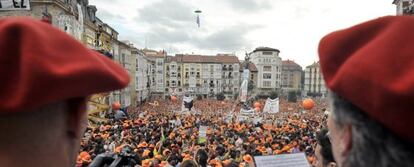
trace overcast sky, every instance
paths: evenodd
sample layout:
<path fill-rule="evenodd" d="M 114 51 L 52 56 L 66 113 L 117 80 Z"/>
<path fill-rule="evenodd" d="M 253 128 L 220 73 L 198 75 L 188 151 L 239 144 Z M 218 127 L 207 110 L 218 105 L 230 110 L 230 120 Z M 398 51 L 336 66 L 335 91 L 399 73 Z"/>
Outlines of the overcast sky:
<path fill-rule="evenodd" d="M 119 39 L 132 41 L 136 47 L 141 48 L 165 49 L 171 55 L 179 53 L 190 53 L 214 55 L 218 53 L 235 53 L 242 60 L 245 52 L 250 52 L 260 45 L 280 49 L 282 59 L 294 60 L 303 67 L 309 65 L 318 60 L 317 53 L 318 42 L 323 36 L 330 32 L 348 27 L 361 22 L 387 15 L 395 15 L 396 9 L 391 0 L 190 0 L 90 0 L 90 5 L 96 5 L 98 9 L 97 16 L 121 33 Z M 197 28 L 195 10 L 201 10 L 201 27 Z"/>

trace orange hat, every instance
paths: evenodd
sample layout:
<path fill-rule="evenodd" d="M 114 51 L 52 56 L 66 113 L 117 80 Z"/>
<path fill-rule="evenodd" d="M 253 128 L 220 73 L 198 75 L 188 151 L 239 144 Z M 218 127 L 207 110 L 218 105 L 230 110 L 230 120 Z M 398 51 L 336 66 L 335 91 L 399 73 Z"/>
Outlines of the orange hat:
<path fill-rule="evenodd" d="M 243 160 L 248 163 L 249 163 L 253 162 L 253 158 L 248 154 L 247 154 L 243 156 Z"/>
<path fill-rule="evenodd" d="M 224 166 L 225 166 L 229 165 L 232 161 L 229 159 L 227 159 L 222 162 Z"/>
<path fill-rule="evenodd" d="M 414 42 L 414 34 L 412 30 L 414 26 L 414 18 L 409 16 L 391 16 L 380 18 L 363 23 L 344 30 L 334 32 L 324 37 L 319 44 L 319 53 L 321 70 L 327 86 L 330 90 L 359 108 L 372 119 L 380 123 L 394 134 L 407 141 L 413 143 L 414 141 L 414 135 L 413 130 L 408 127 L 414 127 L 414 76 L 414 59 L 412 49 Z"/>
<path fill-rule="evenodd" d="M 149 155 L 150 152 L 151 154 L 151 151 L 147 149 L 145 151 L 144 149 L 142 156 L 145 157 Z"/>
<path fill-rule="evenodd" d="M 143 142 L 139 144 L 138 147 L 139 148 L 145 148 L 149 145 L 145 142 Z"/>
<path fill-rule="evenodd" d="M 145 167 L 150 167 L 151 165 L 151 160 L 147 159 L 142 161 L 142 165 L 140 166 Z"/>
<path fill-rule="evenodd" d="M 159 160 L 162 160 L 163 156 L 161 155 L 156 155 L 155 158 Z"/>
<path fill-rule="evenodd" d="M 221 167 L 222 166 L 221 162 L 217 159 L 214 159 L 210 160 L 209 164 L 215 167 Z"/>
<path fill-rule="evenodd" d="M 125 69 L 110 59 L 100 54 L 89 49 L 69 35 L 49 24 L 29 18 L 18 18 L 14 17 L 0 20 L 0 91 L 0 112 L 14 112 L 29 111 L 56 101 L 89 96 L 96 93 L 112 91 L 123 88 L 128 85 L 130 78 Z"/>

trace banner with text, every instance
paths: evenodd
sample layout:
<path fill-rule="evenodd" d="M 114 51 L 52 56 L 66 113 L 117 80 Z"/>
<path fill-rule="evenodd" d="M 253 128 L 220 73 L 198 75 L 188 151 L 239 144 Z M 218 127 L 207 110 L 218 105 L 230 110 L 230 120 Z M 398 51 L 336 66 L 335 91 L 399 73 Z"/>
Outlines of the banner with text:
<path fill-rule="evenodd" d="M 266 101 L 263 111 L 263 112 L 268 113 L 278 113 L 279 111 L 279 98 L 273 99 L 268 98 Z"/>
<path fill-rule="evenodd" d="M 28 0 L 0 0 L 0 11 L 3 10 L 30 10 L 30 1 Z"/>
<path fill-rule="evenodd" d="M 257 167 L 308 167 L 310 166 L 304 153 L 298 153 L 294 154 L 286 154 L 270 156 L 255 156 L 254 159 L 256 166 Z"/>

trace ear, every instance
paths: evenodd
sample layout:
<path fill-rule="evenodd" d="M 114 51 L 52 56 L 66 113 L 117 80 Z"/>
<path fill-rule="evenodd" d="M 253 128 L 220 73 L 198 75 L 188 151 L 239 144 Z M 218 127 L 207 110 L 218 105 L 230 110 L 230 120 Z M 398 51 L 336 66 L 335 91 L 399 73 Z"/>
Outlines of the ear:
<path fill-rule="evenodd" d="M 347 156 L 351 150 L 352 148 L 352 126 L 350 125 L 346 125 L 343 130 L 342 140 L 341 144 L 342 156 L 348 157 Z"/>
<path fill-rule="evenodd" d="M 86 103 L 86 99 L 88 98 L 74 98 L 76 99 L 71 99 L 67 101 L 68 108 L 66 112 L 67 112 L 67 133 L 70 138 L 81 138 L 87 126 L 87 118 Z"/>

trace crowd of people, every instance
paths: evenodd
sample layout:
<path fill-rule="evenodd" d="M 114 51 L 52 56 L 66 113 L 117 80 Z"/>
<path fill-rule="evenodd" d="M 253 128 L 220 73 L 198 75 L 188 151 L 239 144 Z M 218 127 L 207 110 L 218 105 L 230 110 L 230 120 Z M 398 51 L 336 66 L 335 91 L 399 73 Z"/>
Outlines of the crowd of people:
<path fill-rule="evenodd" d="M 175 102 L 169 100 L 155 99 L 150 102 L 140 105 L 137 110 L 128 112 L 128 118 L 118 119 L 111 113 L 107 114 L 109 121 L 89 126 L 81 143 L 81 150 L 77 161 L 78 166 L 88 166 L 94 158 L 101 154 L 121 154 L 126 147 L 135 156 L 131 158 L 137 166 L 145 167 L 182 166 L 193 164 L 185 161 L 193 161 L 200 166 L 226 167 L 235 166 L 254 166 L 253 157 L 257 156 L 296 153 L 305 152 L 310 164 L 314 163 L 314 152 L 316 145 L 316 134 L 326 123 L 326 116 L 324 111 L 328 108 L 325 100 L 316 100 L 316 107 L 308 111 L 304 111 L 300 102 L 292 103 L 280 98 L 280 112 L 276 114 L 257 113 L 254 117 L 262 117 L 261 121 L 255 123 L 250 119 L 241 121 L 237 119 L 240 105 L 235 105 L 235 101 L 221 101 L 206 99 L 194 101 L 194 109 L 190 112 L 181 112 L 181 101 Z M 202 125 L 208 127 L 206 133 L 206 141 L 200 141 L 199 130 Z M 259 100 L 263 105 L 264 101 Z"/>

